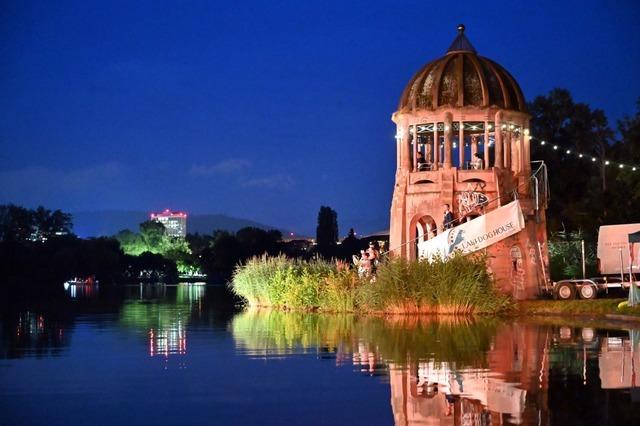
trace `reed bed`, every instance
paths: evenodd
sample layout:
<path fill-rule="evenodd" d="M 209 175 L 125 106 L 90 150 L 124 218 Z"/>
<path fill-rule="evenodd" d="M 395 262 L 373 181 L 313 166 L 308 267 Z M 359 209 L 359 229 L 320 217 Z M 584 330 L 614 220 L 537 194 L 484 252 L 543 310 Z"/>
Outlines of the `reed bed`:
<path fill-rule="evenodd" d="M 230 286 L 234 293 L 244 298 L 250 306 L 255 306 L 340 312 L 355 312 L 411 314 L 497 314 L 513 311 L 514 303 L 510 297 L 499 293 L 486 269 L 486 258 L 481 256 L 454 256 L 446 261 L 439 259 L 431 261 L 410 262 L 402 259 L 393 259 L 379 265 L 376 279 L 360 278 L 353 269 L 338 268 L 335 263 L 322 260 L 305 261 L 288 259 L 283 256 L 271 257 L 262 256 L 250 259 L 244 266 L 237 266 Z"/>

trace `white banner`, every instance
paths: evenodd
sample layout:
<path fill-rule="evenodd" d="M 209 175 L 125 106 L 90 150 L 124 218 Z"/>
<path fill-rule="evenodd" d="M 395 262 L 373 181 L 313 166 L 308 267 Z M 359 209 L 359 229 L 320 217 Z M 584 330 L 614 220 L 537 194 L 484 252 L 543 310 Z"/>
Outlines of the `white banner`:
<path fill-rule="evenodd" d="M 445 259 L 456 251 L 466 254 L 482 249 L 513 235 L 524 229 L 525 221 L 518 201 L 517 200 L 453 228 L 445 230 L 435 237 L 418 243 L 418 258 L 430 259 L 437 255 Z"/>

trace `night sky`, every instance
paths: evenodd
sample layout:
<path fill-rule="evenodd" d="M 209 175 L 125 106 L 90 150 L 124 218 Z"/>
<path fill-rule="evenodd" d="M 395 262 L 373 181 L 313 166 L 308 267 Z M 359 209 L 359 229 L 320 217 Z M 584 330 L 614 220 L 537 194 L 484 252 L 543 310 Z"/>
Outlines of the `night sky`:
<path fill-rule="evenodd" d="M 634 113 L 640 92 L 640 1 L 435 2 L 431 1 L 317 1 L 89 2 L 5 0 L 0 9 L 0 202 L 33 207 L 40 205 L 72 212 L 111 209 L 141 210 L 180 209 L 192 213 L 224 213 L 314 235 L 319 205 L 328 205 L 337 210 L 341 236 L 352 226 L 364 233 L 387 228 L 395 168 L 394 126 L 390 119 L 405 84 L 422 65 L 443 55 L 456 34 L 456 24 L 465 23 L 467 36 L 479 53 L 501 63 L 519 82 L 528 101 L 556 87 L 568 88 L 576 100 L 604 110 L 613 124 L 625 115 Z"/>

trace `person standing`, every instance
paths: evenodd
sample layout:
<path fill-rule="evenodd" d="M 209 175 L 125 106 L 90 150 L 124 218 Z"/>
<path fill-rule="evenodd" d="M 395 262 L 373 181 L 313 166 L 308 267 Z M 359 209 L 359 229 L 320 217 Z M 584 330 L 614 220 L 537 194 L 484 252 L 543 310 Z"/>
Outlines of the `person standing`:
<path fill-rule="evenodd" d="M 453 221 L 454 221 L 453 215 L 451 211 L 450 212 L 450 208 L 449 204 L 445 204 L 444 207 L 445 207 L 443 221 L 443 228 L 445 229 L 449 229 L 453 227 L 454 225 Z"/>
<path fill-rule="evenodd" d="M 474 156 L 474 157 L 471 163 L 471 168 L 475 170 L 479 170 L 483 169 L 483 160 L 479 153 L 475 153 Z"/>
<path fill-rule="evenodd" d="M 372 268 L 372 263 L 368 252 L 361 250 L 361 256 L 358 267 L 358 274 L 360 278 L 365 278 L 370 276 Z"/>
<path fill-rule="evenodd" d="M 422 171 L 429 170 L 429 167 L 427 162 L 424 157 L 423 153 L 419 150 L 417 153 L 417 171 Z"/>
<path fill-rule="evenodd" d="M 380 253 L 375 244 L 372 240 L 369 244 L 369 248 L 367 250 L 372 267 L 371 266 L 371 271 L 375 276 L 376 271 L 379 261 L 380 257 Z"/>

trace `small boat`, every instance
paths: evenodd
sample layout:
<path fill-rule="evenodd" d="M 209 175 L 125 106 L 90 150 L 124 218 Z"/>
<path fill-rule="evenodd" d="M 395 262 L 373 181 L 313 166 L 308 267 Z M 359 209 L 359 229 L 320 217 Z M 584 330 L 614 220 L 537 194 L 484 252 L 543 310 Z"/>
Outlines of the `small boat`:
<path fill-rule="evenodd" d="M 98 283 L 94 276 L 90 276 L 86 278 L 83 278 L 75 277 L 69 280 L 68 280 L 64 283 L 65 287 L 69 286 L 70 285 L 93 285 Z"/>

